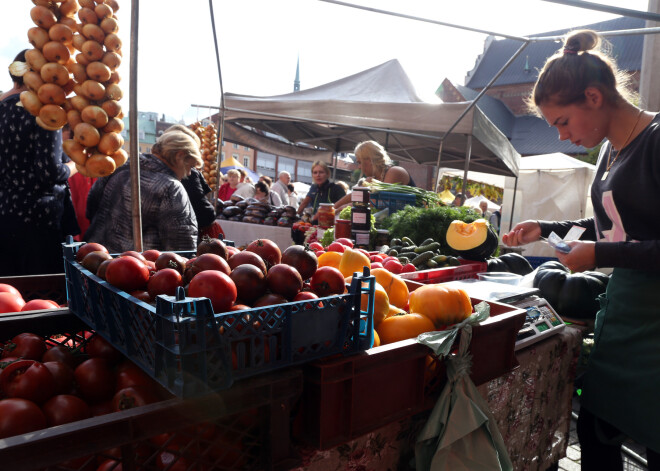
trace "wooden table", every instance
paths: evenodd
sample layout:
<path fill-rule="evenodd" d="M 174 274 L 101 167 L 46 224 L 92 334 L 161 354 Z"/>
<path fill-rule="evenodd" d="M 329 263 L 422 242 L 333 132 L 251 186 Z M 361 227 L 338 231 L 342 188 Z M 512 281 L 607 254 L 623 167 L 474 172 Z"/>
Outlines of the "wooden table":
<path fill-rule="evenodd" d="M 508 373 L 479 386 L 478 390 L 487 401 L 497 421 L 515 470 L 544 471 L 564 457 L 568 445 L 571 417 L 574 376 L 582 341 L 582 333 L 577 329 L 566 327 L 562 332 L 517 352 L 519 367 Z M 320 451 L 310 447 L 296 446 L 302 462 L 295 471 L 350 469 L 374 470 L 391 469 L 404 470 L 413 469 L 415 440 L 430 414 L 426 412 L 390 424 L 349 442 L 326 451 Z"/>

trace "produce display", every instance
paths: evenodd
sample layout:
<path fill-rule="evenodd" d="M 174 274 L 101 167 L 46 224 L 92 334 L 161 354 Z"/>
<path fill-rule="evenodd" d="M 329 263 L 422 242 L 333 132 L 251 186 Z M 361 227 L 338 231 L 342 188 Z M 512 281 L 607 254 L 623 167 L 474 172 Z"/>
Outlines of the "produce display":
<path fill-rule="evenodd" d="M 292 227 L 295 222 L 299 219 L 296 210 L 293 206 L 287 206 L 277 207 L 253 198 L 244 199 L 243 197 L 236 195 L 232 195 L 230 200 L 222 202 L 222 206 L 220 208 L 220 201 L 218 209 L 219 214 L 218 219 L 283 227 Z"/>
<path fill-rule="evenodd" d="M 218 154 L 217 144 L 218 140 L 217 131 L 215 125 L 211 123 L 204 127 L 199 121 L 190 125 L 190 128 L 199 136 L 201 143 L 201 152 L 204 165 L 201 171 L 206 183 L 211 187 L 213 194 L 217 194 L 219 186 L 218 173 L 218 164 L 217 160 Z"/>
<path fill-rule="evenodd" d="M 489 222 L 484 219 L 476 219 L 478 220 L 468 223 L 458 220 L 452 221 L 446 233 L 446 237 L 447 245 L 454 250 L 465 259 L 477 261 L 485 261 L 496 251 L 499 243 L 497 235 L 491 226 Z"/>
<path fill-rule="evenodd" d="M 26 302 L 22 294 L 14 286 L 4 283 L 0 283 L 0 314 L 6 313 L 50 309 L 56 309 L 60 307 L 58 303 L 52 300 L 46 299 L 33 299 Z"/>
<path fill-rule="evenodd" d="M 2 346 L 0 381 L 0 438 L 4 438 L 152 403 L 171 397 L 171 395 L 139 368 L 124 357 L 100 336 L 94 335 L 76 340 L 70 336 L 57 336 L 45 338 L 30 332 L 24 332 L 4 342 Z"/>
<path fill-rule="evenodd" d="M 610 276 L 594 271 L 588 271 L 571 273 L 569 269 L 559 262 L 549 261 L 539 266 L 532 285 L 540 290 L 540 295 L 552 305 L 560 316 L 577 319 L 594 319 L 600 307 L 598 296 L 605 292 Z"/>
<path fill-rule="evenodd" d="M 27 65 L 16 74 L 22 75 L 28 90 L 20 93 L 20 100 L 23 107 L 34 116 L 40 126 L 48 130 L 58 130 L 68 123 L 73 133 L 73 138 L 63 140 L 63 151 L 74 161 L 79 172 L 85 176 L 98 177 L 109 175 L 126 162 L 127 154 L 122 148 L 124 141 L 121 135 L 124 125 L 122 120 L 123 112 L 119 102 L 124 95 L 119 85 L 120 77 L 117 71 L 122 59 L 121 49 L 122 43 L 118 35 L 119 25 L 115 13 L 120 8 L 116 0 L 67 0 L 61 1 L 33 0 L 34 6 L 31 11 L 31 17 L 35 24 L 28 32 L 28 39 L 34 47 L 26 52 Z"/>

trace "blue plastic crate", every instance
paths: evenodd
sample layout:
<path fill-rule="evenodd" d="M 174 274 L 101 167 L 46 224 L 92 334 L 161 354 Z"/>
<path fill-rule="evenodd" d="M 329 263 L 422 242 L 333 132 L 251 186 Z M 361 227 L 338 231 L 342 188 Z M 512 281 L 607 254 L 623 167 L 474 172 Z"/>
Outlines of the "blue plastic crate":
<path fill-rule="evenodd" d="M 416 196 L 414 195 L 391 192 L 380 191 L 380 192 L 370 194 L 370 202 L 375 208 L 378 211 L 385 209 L 389 209 L 389 214 L 391 214 L 402 209 L 407 205 L 416 206 Z"/>
<path fill-rule="evenodd" d="M 177 296 L 158 296 L 155 307 L 143 302 L 94 275 L 75 261 L 75 255 L 82 243 L 63 244 L 69 309 L 77 316 L 172 393 L 180 397 L 189 397 L 229 388 L 236 380 L 337 354 L 351 354 L 370 348 L 373 343 L 373 315 L 375 279 L 365 267 L 365 273 L 354 276 L 348 294 L 217 314 L 213 312 L 210 299 L 186 297 L 182 287 Z M 361 293 L 367 293 L 369 302 L 366 312 L 360 309 Z"/>
<path fill-rule="evenodd" d="M 526 256 L 525 258 L 528 260 L 531 265 L 533 269 L 535 269 L 542 264 L 549 261 L 558 261 L 558 258 L 552 257 L 542 257 Z"/>

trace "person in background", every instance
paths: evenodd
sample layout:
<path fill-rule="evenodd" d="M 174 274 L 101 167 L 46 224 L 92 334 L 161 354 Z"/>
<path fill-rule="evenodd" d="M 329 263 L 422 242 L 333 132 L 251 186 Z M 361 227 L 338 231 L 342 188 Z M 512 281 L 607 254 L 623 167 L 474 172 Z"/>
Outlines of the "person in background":
<path fill-rule="evenodd" d="M 212 190 L 204 178 L 202 172 L 192 167 L 190 175 L 182 179 L 181 182 L 187 193 L 196 216 L 198 227 L 198 235 L 200 240 L 205 235 L 216 237 L 215 235 L 218 231 L 219 223 L 214 220 L 216 216 L 214 207 L 208 197 Z M 192 137 L 201 149 L 201 142 L 199 137 L 192 129 L 183 125 L 178 124 L 170 126 L 164 132 L 180 131 L 185 133 Z M 220 233 L 223 232 L 219 229 Z"/>
<path fill-rule="evenodd" d="M 255 185 L 255 198 L 261 202 L 265 202 L 273 206 L 277 207 L 282 206 L 282 202 L 278 194 L 270 190 L 270 189 L 266 183 L 262 181 L 258 181 Z"/>
<path fill-rule="evenodd" d="M 532 109 L 558 130 L 559 138 L 590 148 L 598 145 L 606 138 L 601 148 L 591 189 L 594 217 L 575 221 L 523 221 L 502 237 L 502 242 L 511 247 L 533 242 L 554 232 L 563 238 L 574 225 L 586 229 L 579 240 L 566 241 L 571 248 L 569 253 L 555 252 L 560 262 L 575 273 L 600 267 L 614 268 L 605 292 L 599 299 L 601 308 L 595 319 L 595 340 L 585 373 L 577 383 L 582 390 L 577 430 L 581 450 L 581 466 L 583 470 L 622 470 L 621 443 L 628 437 L 647 447 L 648 470 L 660 470 L 660 408 L 656 405 L 660 386 L 660 311 L 658 296 L 660 285 L 660 221 L 649 216 L 648 208 L 639 201 L 660 201 L 660 115 L 638 108 L 629 97 L 624 76 L 619 73 L 612 59 L 599 50 L 600 38 L 595 31 L 584 30 L 568 33 L 561 50 L 547 61 L 540 73 L 531 96 Z"/>
<path fill-rule="evenodd" d="M 299 204 L 298 193 L 297 193 L 293 184 L 289 183 L 287 186 L 289 202 L 289 205 L 292 206 L 297 209 Z"/>
<path fill-rule="evenodd" d="M 240 182 L 240 172 L 235 169 L 231 169 L 227 171 L 226 176 L 228 181 L 220 186 L 218 193 L 218 198 L 222 201 L 228 201 L 233 194 L 236 190 Z"/>
<path fill-rule="evenodd" d="M 272 180 L 269 176 L 265 175 L 261 175 L 259 178 L 259 181 L 261 181 L 267 184 L 269 188 L 272 186 Z"/>
<path fill-rule="evenodd" d="M 79 231 L 67 180 L 77 173 L 75 165 L 62 151 L 62 131 L 48 131 L 39 126 L 32 115 L 20 104 L 20 94 L 28 89 L 22 78 L 27 69 L 24 49 L 15 58 L 8 70 L 14 86 L 0 96 L 0 223 L 2 229 L 0 233 L 0 276 L 15 276 L 62 273 L 64 269 L 62 245 L 67 235 L 76 235 Z"/>
<path fill-rule="evenodd" d="M 497 234 L 499 235 L 500 231 L 501 223 L 501 206 L 500 209 L 495 210 L 492 214 L 488 220 L 490 224 Z"/>
<path fill-rule="evenodd" d="M 479 204 L 480 211 L 481 215 L 481 217 L 487 221 L 490 219 L 492 213 L 488 210 L 488 202 L 484 200 L 481 200 Z"/>
<path fill-rule="evenodd" d="M 198 142 L 185 131 L 173 130 L 162 134 L 152 148 L 152 153 L 139 155 L 141 199 L 143 250 L 154 249 L 163 251 L 194 250 L 197 246 L 198 226 L 194 210 L 181 180 L 191 175 L 192 168 L 201 168 L 203 163 Z M 135 250 L 133 240 L 130 165 L 123 165 L 110 176 L 101 178 L 95 182 L 88 196 L 87 215 L 91 222 L 85 237 L 85 241 L 102 243 L 111 252 L 120 253 L 129 250 Z"/>
<path fill-rule="evenodd" d="M 458 207 L 462 206 L 464 197 L 462 193 L 457 193 L 455 196 L 455 198 L 452 204 L 453 207 Z"/>
<path fill-rule="evenodd" d="M 356 162 L 367 182 L 374 180 L 386 183 L 398 184 L 410 186 L 417 186 L 405 168 L 395 165 L 392 161 L 384 148 L 378 143 L 374 141 L 363 141 L 357 145 L 354 151 L 356 159 Z M 348 194 L 334 204 L 337 210 L 350 203 L 352 197 Z"/>
<path fill-rule="evenodd" d="M 237 168 L 241 176 L 239 183 L 234 193 L 235 195 L 243 197 L 244 199 L 254 197 L 255 193 L 255 188 L 250 179 L 247 172 L 244 168 Z"/>
<path fill-rule="evenodd" d="M 281 171 L 278 176 L 278 180 L 271 186 L 271 191 L 275 192 L 279 196 L 282 201 L 283 205 L 289 205 L 296 206 L 292 202 L 290 196 L 288 185 L 290 184 L 291 178 L 289 172 L 285 171 Z"/>
<path fill-rule="evenodd" d="M 86 216 L 87 196 L 93 184 L 98 178 L 92 177 L 88 177 L 79 172 L 77 172 L 68 179 L 68 183 L 70 188 L 72 201 L 75 212 L 77 223 L 80 229 L 80 233 L 73 237 L 75 241 L 82 241 L 82 236 L 89 226 L 90 222 Z M 62 128 L 62 139 L 64 140 L 72 138 L 72 133 L 68 124 Z"/>
<path fill-rule="evenodd" d="M 314 181 L 307 194 L 298 207 L 297 213 L 301 215 L 307 206 L 311 204 L 312 212 L 312 223 L 318 222 L 318 208 L 321 203 L 335 203 L 347 194 L 340 185 L 329 181 L 330 171 L 327 164 L 322 161 L 315 161 L 312 165 L 312 177 Z"/>

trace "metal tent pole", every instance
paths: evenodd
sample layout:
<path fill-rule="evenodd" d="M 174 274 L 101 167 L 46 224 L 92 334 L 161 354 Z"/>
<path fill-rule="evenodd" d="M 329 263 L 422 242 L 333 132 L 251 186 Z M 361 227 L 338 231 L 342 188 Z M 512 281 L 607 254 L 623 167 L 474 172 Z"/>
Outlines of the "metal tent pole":
<path fill-rule="evenodd" d="M 213 5 L 212 0 L 209 0 L 209 5 L 215 49 L 220 91 L 219 123 L 218 127 L 216 147 L 217 153 L 216 157 L 217 171 L 219 176 L 222 157 L 222 142 L 224 142 L 224 129 L 225 113 L 224 100 L 223 85 L 217 34 L 215 24 Z M 214 210 L 217 214 L 218 195 L 217 191 L 215 191 L 213 195 L 213 202 Z M 218 177 L 218 182 L 216 185 L 216 190 L 220 188 L 220 181 Z"/>
<path fill-rule="evenodd" d="M 142 240 L 141 209 L 140 176 L 139 160 L 140 162 L 139 147 L 138 110 L 137 99 L 138 49 L 139 5 L 139 0 L 133 0 L 131 6 L 130 60 L 129 93 L 130 93 L 129 106 L 130 170 L 131 179 L 132 211 L 132 221 L 134 249 L 139 252 L 143 251 Z"/>

